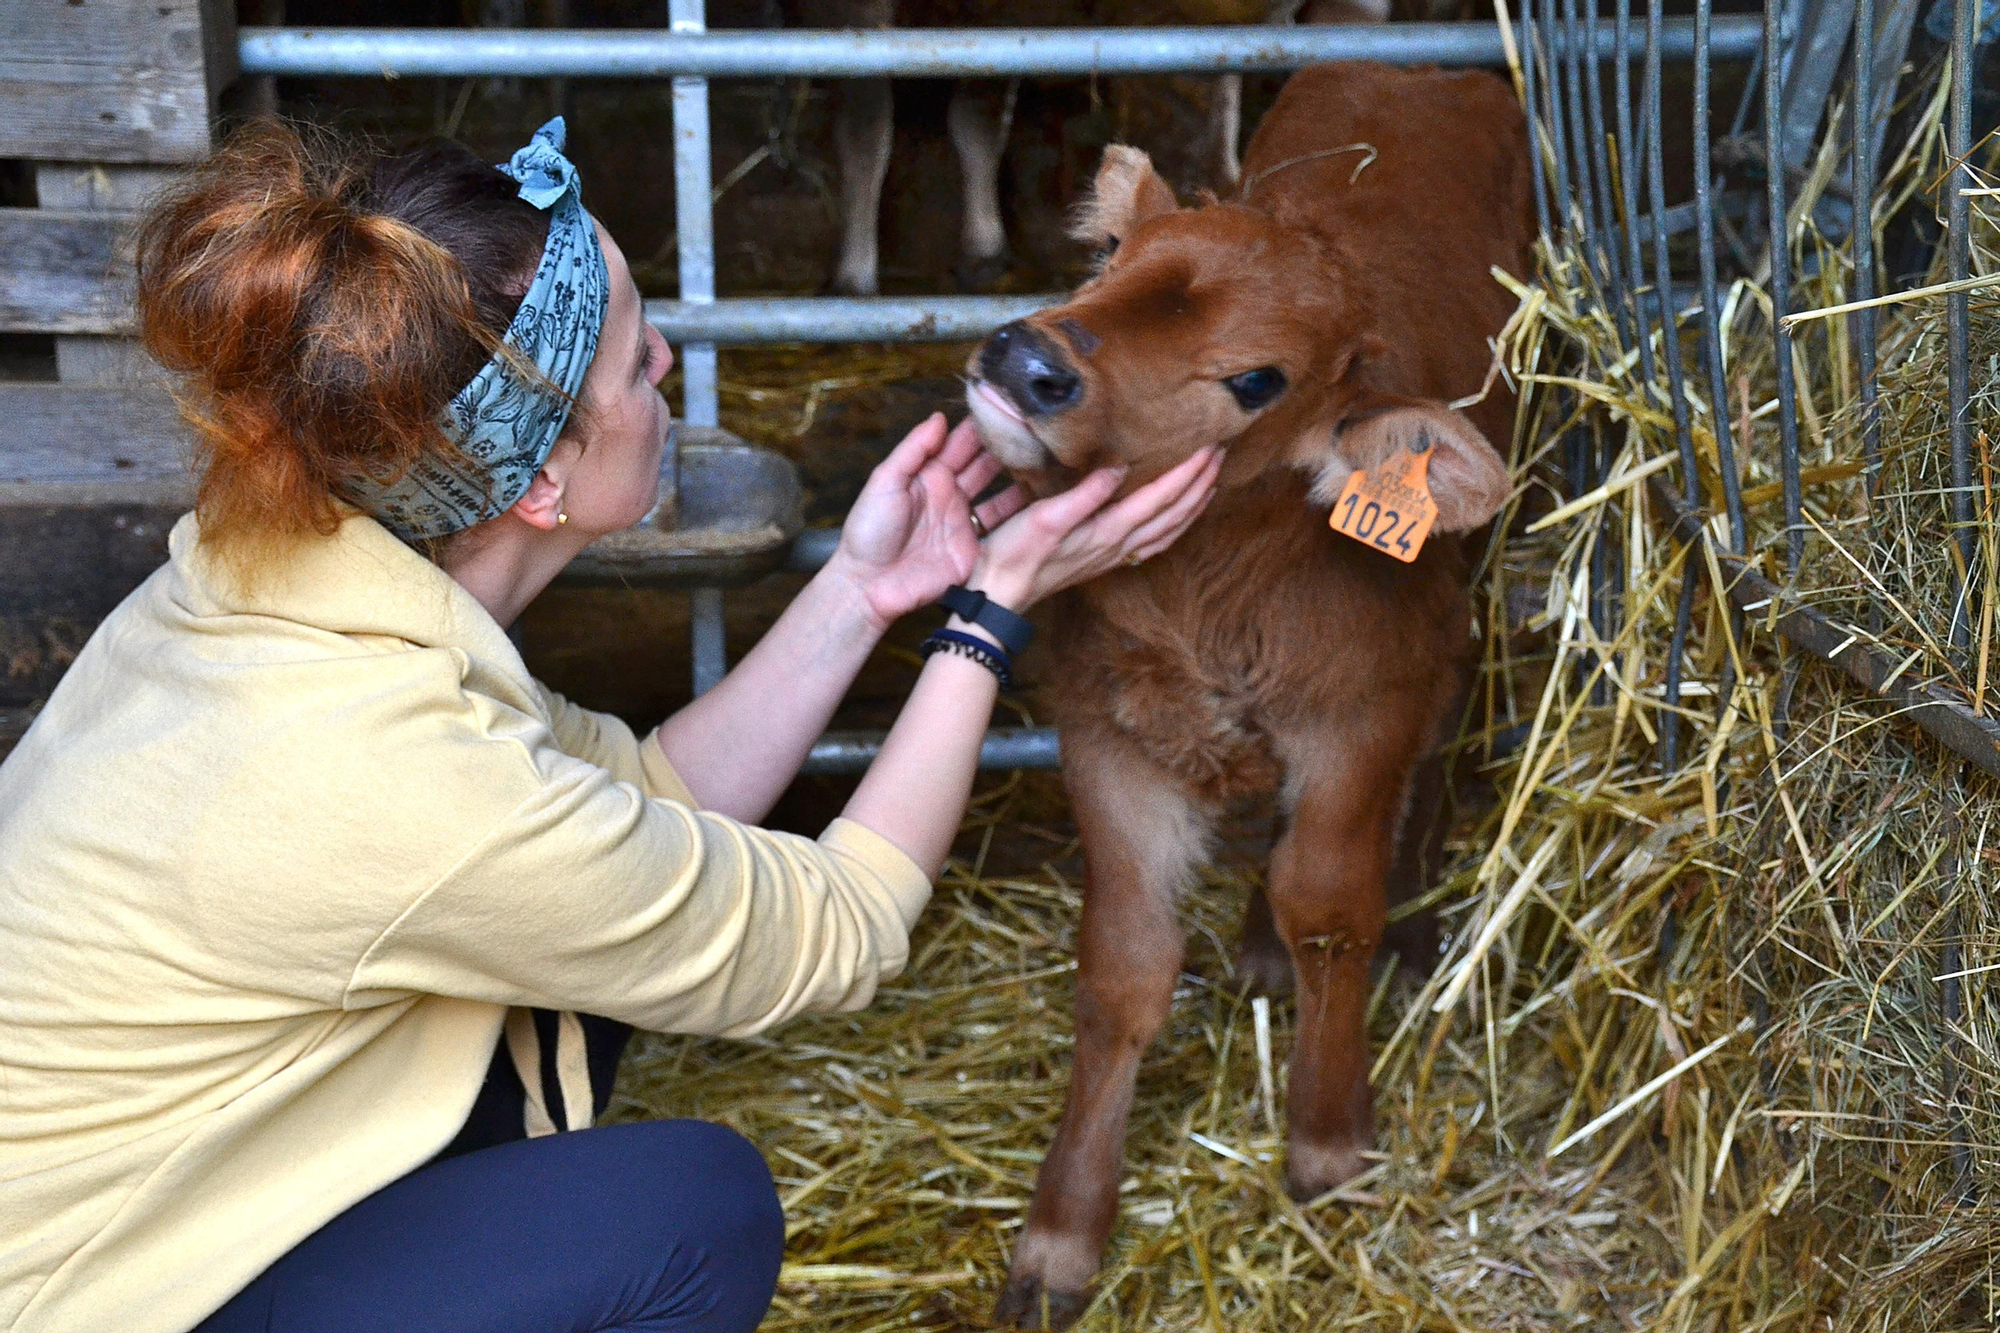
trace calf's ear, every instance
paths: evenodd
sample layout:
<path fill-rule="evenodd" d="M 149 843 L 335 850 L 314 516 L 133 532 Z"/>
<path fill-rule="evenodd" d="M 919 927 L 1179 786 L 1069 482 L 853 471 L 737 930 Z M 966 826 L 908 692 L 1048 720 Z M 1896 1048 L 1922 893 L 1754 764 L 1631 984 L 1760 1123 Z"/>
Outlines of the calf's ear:
<path fill-rule="evenodd" d="M 1133 228 L 1149 218 L 1176 211 L 1178 205 L 1172 191 L 1155 170 L 1147 152 L 1125 145 L 1112 143 L 1105 150 L 1091 196 L 1079 205 L 1071 229 L 1072 237 L 1098 248 L 1114 248 Z"/>
<path fill-rule="evenodd" d="M 1448 532 L 1471 530 L 1487 522 L 1507 500 L 1512 488 L 1504 461 L 1468 417 L 1435 401 L 1399 400 L 1350 417 L 1334 429 L 1331 451 L 1319 449 L 1311 496 L 1316 505 L 1331 506 L 1354 471 L 1378 468 L 1399 451 L 1431 451 L 1427 482 L 1439 511 L 1434 530 Z"/>

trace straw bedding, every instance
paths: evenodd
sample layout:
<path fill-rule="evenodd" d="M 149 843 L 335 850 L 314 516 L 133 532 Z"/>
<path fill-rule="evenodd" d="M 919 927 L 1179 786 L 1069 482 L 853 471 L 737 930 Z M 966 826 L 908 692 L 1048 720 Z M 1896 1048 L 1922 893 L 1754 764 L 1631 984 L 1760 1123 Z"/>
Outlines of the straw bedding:
<path fill-rule="evenodd" d="M 1635 472 L 1677 448 L 1663 398 L 1637 383 L 1575 251 L 1551 246 L 1501 350 L 1522 395 L 1520 507 L 1489 559 L 1481 689 L 1460 750 L 1452 868 L 1431 897 L 1448 937 L 1437 967 L 1418 982 L 1385 975 L 1373 1007 L 1380 1162 L 1335 1196 L 1294 1206 L 1278 1187 L 1289 1011 L 1238 996 L 1226 961 L 1244 891 L 1261 872 L 1254 814 L 1185 912 L 1192 946 L 1171 1022 L 1143 1067 L 1119 1229 L 1086 1329 L 1937 1330 L 1994 1326 L 2000 1237 L 2000 1039 L 1990 978 L 2000 966 L 2000 916 L 1983 891 L 2000 848 L 1994 783 L 1768 632 L 1759 608 L 1736 631 L 1703 566 L 1670 539 Z M 1070 1040 L 1070 948 L 1080 904 L 1076 854 L 1053 780 L 1015 775 L 984 790 L 916 941 L 912 966 L 866 1013 L 799 1023 L 752 1043 L 649 1039 L 627 1065 L 622 1113 L 711 1115 L 763 1145 L 784 1193 L 791 1245 L 769 1329 L 877 1330 L 983 1324 L 1061 1104 Z M 1872 507 L 1862 489 L 1855 377 L 1841 320 L 1800 326 L 1809 543 L 1793 594 L 1852 626 L 1917 671 L 1993 703 L 1993 594 L 1981 589 L 1968 648 L 1948 644 L 1957 575 L 1945 505 L 1943 302 L 1937 298 L 1884 308 L 1884 474 Z M 1748 279 L 1728 292 L 1729 376 L 1755 552 L 1784 583 L 1767 301 Z M 1554 510 L 1557 442 L 1571 425 L 1611 453 L 1609 493 L 1530 533 L 1527 516 Z M 1800 208 L 1801 308 L 1842 300 L 1847 262 Z M 1707 507 L 1719 512 L 1714 428 L 1689 319 L 1682 326 Z M 1973 298 L 1975 425 L 1985 421 L 2000 343 L 2000 304 Z M 1939 165 L 1935 110 L 1884 178 L 1885 196 L 1929 187 Z M 1682 579 L 1697 582 L 1678 709 L 1661 685 Z M 1992 580 L 1991 478 L 1981 452 L 1978 585 Z M 1608 642 L 1589 621 L 1593 570 L 1618 604 Z M 1679 762 L 1661 773 L 1657 738 L 1678 724 Z M 1975 272 L 1996 233 L 1981 219 Z"/>

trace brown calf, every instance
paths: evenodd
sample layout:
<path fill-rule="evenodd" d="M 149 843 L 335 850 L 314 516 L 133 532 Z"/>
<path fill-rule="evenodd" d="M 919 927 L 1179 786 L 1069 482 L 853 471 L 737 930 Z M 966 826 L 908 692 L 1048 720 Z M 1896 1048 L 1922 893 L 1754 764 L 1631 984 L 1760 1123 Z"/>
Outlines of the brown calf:
<path fill-rule="evenodd" d="M 1053 611 L 1064 772 L 1089 872 L 1076 985 L 1076 1050 L 1069 1094 L 998 1309 L 1002 1321 L 1067 1323 L 1079 1313 L 1116 1215 L 1122 1146 L 1139 1056 L 1167 1015 L 1184 948 L 1175 900 L 1193 885 L 1225 801 L 1277 790 L 1286 825 L 1247 918 L 1242 971 L 1267 984 L 1295 981 L 1298 1021 L 1289 1079 L 1287 1187 L 1307 1199 L 1357 1174 L 1373 1138 L 1364 1005 L 1393 869 L 1412 862 L 1430 815 L 1412 811 L 1414 776 L 1450 718 L 1473 655 L 1465 533 L 1486 523 L 1508 494 L 1507 470 L 1490 442 L 1509 438 L 1513 399 L 1501 388 L 1461 413 L 1447 405 L 1479 391 L 1513 300 L 1490 272 L 1526 273 L 1531 255 L 1524 120 L 1508 87 L 1494 76 L 1352 64 L 1308 69 L 1291 78 L 1246 151 L 1243 198 L 1182 210 L 1141 152 L 1109 149 L 1079 231 L 1111 251 L 1102 271 L 1063 305 L 997 331 L 971 359 L 968 399 L 988 444 L 1032 489 L 1058 490 L 1091 466 L 1125 461 L 1139 482 L 1214 441 L 1229 445 L 1219 490 L 1205 516 L 1164 556 L 1066 593 Z M 1327 511 L 1349 476 L 1426 451 L 1438 522 L 1415 560 L 1407 564 L 1330 530 Z"/>

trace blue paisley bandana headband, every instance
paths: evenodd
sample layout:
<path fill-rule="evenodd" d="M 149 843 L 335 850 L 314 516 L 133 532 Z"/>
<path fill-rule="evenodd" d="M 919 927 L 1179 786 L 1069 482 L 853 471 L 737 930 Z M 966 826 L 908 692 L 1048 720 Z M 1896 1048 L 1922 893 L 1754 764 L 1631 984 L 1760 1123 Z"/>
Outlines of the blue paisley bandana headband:
<path fill-rule="evenodd" d="M 562 431 L 596 350 L 608 301 L 608 271 L 591 218 L 582 207 L 576 167 L 564 156 L 565 125 L 560 116 L 549 121 L 500 170 L 520 183 L 519 197 L 549 214 L 548 240 L 537 270 L 504 337 L 504 346 L 452 400 L 440 424 L 459 457 L 425 456 L 394 480 L 356 479 L 345 486 L 346 495 L 404 541 L 442 537 L 500 515 L 525 494 Z M 523 373 L 522 361 L 533 367 L 539 379 Z"/>

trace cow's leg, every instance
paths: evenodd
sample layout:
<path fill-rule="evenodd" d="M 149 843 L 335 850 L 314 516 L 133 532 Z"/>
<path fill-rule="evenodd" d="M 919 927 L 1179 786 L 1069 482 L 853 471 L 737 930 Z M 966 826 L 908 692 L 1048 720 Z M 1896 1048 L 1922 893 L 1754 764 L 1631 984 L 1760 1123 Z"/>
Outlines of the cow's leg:
<path fill-rule="evenodd" d="M 1296 982 L 1297 1029 L 1288 1090 L 1288 1190 L 1299 1199 L 1311 1198 L 1359 1173 L 1374 1139 L 1365 1020 L 1371 962 L 1386 920 L 1386 886 L 1412 769 L 1427 728 L 1414 709 L 1403 726 L 1389 709 L 1376 709 L 1364 725 L 1332 723 L 1280 740 L 1287 771 L 1288 829 L 1272 851 L 1268 893 L 1275 925 L 1290 950 Z"/>
<path fill-rule="evenodd" d="M 998 199 L 1000 166 L 1011 125 L 1017 87 L 1017 81 L 960 81 L 948 106 L 948 127 L 961 169 L 963 197 L 961 252 L 957 274 L 960 285 L 972 289 L 989 286 L 1005 273 L 1008 247 Z"/>
<path fill-rule="evenodd" d="M 889 79 L 872 78 L 840 81 L 836 95 L 835 142 L 840 171 L 841 236 L 839 260 L 831 288 L 849 295 L 874 295 L 878 290 L 880 200 L 893 138 L 893 103 Z"/>
<path fill-rule="evenodd" d="M 1233 191 L 1241 181 L 1241 163 L 1239 146 L 1241 130 L 1242 77 L 1238 72 L 1218 76 L 1203 133 L 1202 156 L 1214 189 L 1222 193 Z"/>
<path fill-rule="evenodd" d="M 1206 853 L 1213 814 L 1194 805 L 1177 783 L 1118 741 L 1100 737 L 1064 735 L 1063 773 L 1085 852 L 1087 877 L 1075 988 L 1076 1035 L 1071 1079 L 1061 1121 L 1047 1156 L 995 1315 L 1001 1324 L 1064 1328 L 1080 1314 L 1116 1218 L 1125 1133 L 1140 1055 L 1167 1017 L 1184 950 L 1176 905 Z"/>
<path fill-rule="evenodd" d="M 847 295 L 874 295 L 878 289 L 880 199 L 893 141 L 893 102 L 889 79 L 834 80 L 834 142 L 840 174 L 840 252 L 830 289 Z M 894 0 L 800 0 L 797 6 L 798 20 L 812 28 L 853 29 L 885 29 L 894 25 Z"/>

